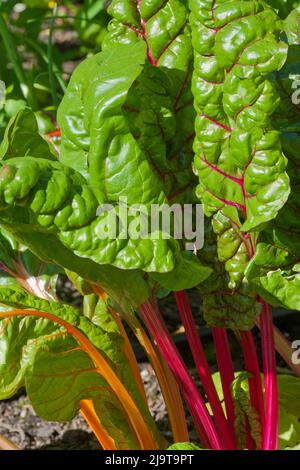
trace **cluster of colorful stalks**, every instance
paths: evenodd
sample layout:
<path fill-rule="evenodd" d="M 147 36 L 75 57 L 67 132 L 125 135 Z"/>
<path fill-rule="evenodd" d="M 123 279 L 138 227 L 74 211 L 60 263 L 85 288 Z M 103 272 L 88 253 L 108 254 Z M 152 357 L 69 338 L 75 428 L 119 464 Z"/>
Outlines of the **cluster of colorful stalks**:
<path fill-rule="evenodd" d="M 166 405 L 174 442 L 187 442 L 189 437 L 181 395 L 184 399 L 192 417 L 203 448 L 218 450 L 233 450 L 238 448 L 238 435 L 235 429 L 235 408 L 232 393 L 232 386 L 234 379 L 234 369 L 226 329 L 212 328 L 218 366 L 223 390 L 224 408 L 218 395 L 190 306 L 186 291 L 181 291 L 174 294 L 182 322 L 205 395 L 202 396 L 188 370 L 165 324 L 155 299 L 148 300 L 140 307 L 141 321 L 136 317 L 123 316 L 123 320 L 128 324 L 144 349 L 157 376 Z M 264 382 L 264 392 L 262 385 L 259 363 L 253 338 L 251 331 L 236 331 L 235 334 L 241 346 L 248 378 L 251 404 L 259 417 L 262 439 L 261 449 L 268 450 L 277 449 L 278 431 L 278 405 L 275 354 L 275 346 L 281 355 L 292 367 L 295 373 L 300 377 L 300 367 L 290 364 L 291 347 L 288 343 L 273 325 L 271 308 L 262 301 L 262 311 L 258 325 L 261 329 Z M 122 403 L 126 417 L 136 435 L 140 449 L 156 449 L 160 448 L 152 433 L 127 389 L 102 354 L 81 331 L 61 318 L 49 313 L 30 309 L 31 310 L 13 310 L 0 313 L 0 318 L 9 318 L 19 316 L 34 316 L 48 319 L 64 327 L 68 333 L 75 338 L 79 346 L 92 360 L 96 370 L 107 382 Z M 103 449 L 116 450 L 115 442 L 102 425 L 91 400 L 80 400 L 81 412 L 96 436 Z M 136 358 L 121 319 L 115 311 L 110 309 L 124 339 L 124 349 L 132 370 L 136 383 L 145 402 L 147 401 Z M 248 449 L 258 449 L 253 439 L 249 422 L 245 422 Z M 0 440 L 0 448 L 15 448 L 5 440 Z M 106 294 L 94 285 L 94 292 L 106 300 Z M 210 404 L 211 414 L 208 409 L 206 401 Z M 144 327 L 142 321 L 146 326 L 148 333 Z"/>
<path fill-rule="evenodd" d="M 237 438 L 235 430 L 235 409 L 232 394 L 232 384 L 234 380 L 234 368 L 226 329 L 218 328 L 212 328 L 217 360 L 223 391 L 225 411 L 221 403 L 206 359 L 204 349 L 191 310 L 186 292 L 182 291 L 174 293 L 187 338 L 207 400 L 212 411 L 212 417 L 208 412 L 206 405 L 193 380 L 181 358 L 171 337 L 165 326 L 161 315 L 154 301 L 145 303 L 141 309 L 142 315 L 149 331 L 153 337 L 175 377 L 192 416 L 203 447 L 208 449 L 223 450 L 237 449 Z M 251 404 L 255 409 L 259 417 L 262 436 L 262 450 L 276 450 L 278 443 L 278 399 L 275 354 L 275 347 L 281 355 L 290 365 L 291 349 L 288 343 L 273 325 L 271 307 L 262 300 L 262 309 L 258 325 L 261 331 L 264 386 L 263 390 L 259 363 L 252 333 L 251 331 L 238 331 L 234 332 L 241 346 L 244 358 L 245 368 L 248 374 L 249 389 Z M 247 449 L 253 449 L 257 448 L 251 436 L 249 422 L 245 422 L 247 437 Z M 300 369 L 294 366 L 293 370 L 300 376 Z"/>

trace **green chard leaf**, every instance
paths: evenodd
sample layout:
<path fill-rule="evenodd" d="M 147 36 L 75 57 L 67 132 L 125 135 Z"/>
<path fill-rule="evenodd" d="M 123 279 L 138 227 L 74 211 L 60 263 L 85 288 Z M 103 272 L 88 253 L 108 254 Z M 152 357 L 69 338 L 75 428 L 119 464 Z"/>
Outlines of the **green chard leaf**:
<path fill-rule="evenodd" d="M 39 129 L 35 115 L 29 108 L 24 108 L 12 117 L 5 131 L 5 134 L 0 147 L 0 159 L 7 160 L 11 158 L 29 155 L 39 158 L 48 158 L 55 161 L 57 158 L 52 147 L 49 144 L 39 133 Z"/>
<path fill-rule="evenodd" d="M 246 271 L 247 278 L 256 288 L 262 296 L 275 306 L 285 306 L 286 308 L 300 310 L 299 286 L 300 280 L 299 272 L 300 254 L 300 227 L 298 214 L 300 209 L 300 202 L 299 184 L 300 180 L 299 163 L 300 128 L 300 101 L 297 97 L 300 80 L 299 68 L 300 64 L 300 46 L 290 46 L 288 58 L 286 63 L 282 70 L 273 75 L 273 79 L 281 98 L 281 102 L 272 119 L 273 124 L 281 133 L 281 138 L 284 152 L 288 159 L 288 165 L 287 169 L 290 179 L 292 191 L 286 204 L 279 212 L 275 220 L 269 223 L 260 236 L 260 242 L 257 247 L 256 252 Z"/>
<path fill-rule="evenodd" d="M 80 175 L 58 162 L 28 157 L 23 157 L 18 159 L 12 159 L 2 169 L 2 189 L 8 196 L 10 204 L 2 206 L 1 217 L 1 225 L 14 235 L 18 241 L 29 247 L 32 252 L 46 263 L 53 263 L 72 272 L 76 272 L 82 277 L 101 286 L 127 311 L 139 305 L 146 299 L 148 294 L 147 287 L 140 274 L 135 271 L 129 272 L 126 278 L 129 284 L 125 287 L 122 271 L 112 266 L 101 266 L 87 257 L 83 257 L 73 253 L 74 235 L 79 224 L 87 224 L 90 219 L 97 219 L 96 214 L 97 203 L 95 197 Z M 53 220 L 60 220 L 64 229 L 70 227 L 74 229 L 70 231 L 72 248 L 69 244 L 66 229 L 61 233 Z M 16 172 L 24 177 L 15 179 L 16 186 L 12 180 L 14 188 L 5 185 L 10 179 L 10 175 Z M 73 200 L 81 210 L 72 209 Z M 91 227 L 87 225 L 85 230 L 89 231 Z"/>
<path fill-rule="evenodd" d="M 295 44 L 300 45 L 300 6 L 299 6 L 293 10 L 284 21 L 285 31 L 286 32 L 289 44 Z"/>
<path fill-rule="evenodd" d="M 248 265 L 245 275 L 251 284 L 255 286 L 260 295 L 272 305 L 293 309 L 300 310 L 300 267 L 299 258 L 297 257 L 286 248 L 280 245 L 276 246 L 276 231 L 274 231 L 272 243 L 267 243 L 261 242 L 257 245 L 255 255 Z"/>
<path fill-rule="evenodd" d="M 77 342 L 64 329 L 45 319 L 29 317 L 16 317 L 2 321 L 1 348 L 0 360 L 1 376 L 0 397 L 3 399 L 13 395 L 18 388 L 25 385 L 27 393 L 34 409 L 44 419 L 54 421 L 69 421 L 79 412 L 81 399 L 92 399 L 103 424 L 108 430 L 120 448 L 137 448 L 137 444 L 133 435 L 124 418 L 121 405 L 108 386 L 105 380 L 97 373 L 91 359 L 78 346 Z"/>
<path fill-rule="evenodd" d="M 280 18 L 285 19 L 289 14 L 292 10 L 292 9 L 297 7 L 299 4 L 299 0 L 268 0 L 265 2 L 277 11 Z"/>
<path fill-rule="evenodd" d="M 183 252 L 180 260 L 174 270 L 169 273 L 162 274 L 158 273 L 154 273 L 150 274 L 150 278 L 160 283 L 160 286 L 169 290 L 178 291 L 192 288 L 201 283 L 209 277 L 213 271 L 210 267 L 203 263 L 191 252 Z"/>
<path fill-rule="evenodd" d="M 269 221 L 275 218 L 289 196 L 289 180 L 286 170 L 287 160 L 281 148 L 280 133 L 272 127 L 271 118 L 279 103 L 279 97 L 275 86 L 269 76 L 271 72 L 280 70 L 286 61 L 287 45 L 279 40 L 280 22 L 274 10 L 261 1 L 244 2 L 191 0 L 190 5 L 191 11 L 192 43 L 194 50 L 194 69 L 192 87 L 197 115 L 195 123 L 196 137 L 194 143 L 194 169 L 199 178 L 199 184 L 196 193 L 204 205 L 205 215 L 213 217 L 212 225 L 217 237 L 217 254 L 220 265 L 215 269 L 216 284 L 223 295 L 208 285 L 199 287 L 205 296 L 206 317 L 211 325 L 248 328 L 252 326 L 259 309 L 255 302 L 256 294 L 254 288 L 249 286 L 244 276 L 249 260 L 254 254 L 257 235 Z M 228 287 L 224 281 L 224 268 L 228 275 Z M 231 298 L 235 300 L 230 311 Z"/>
<path fill-rule="evenodd" d="M 80 349 L 75 338 L 62 327 L 46 318 L 20 315 L 19 317 L 0 319 L 0 399 L 11 397 L 20 387 L 25 386 L 29 397 L 36 412 L 45 420 L 64 421 L 72 419 L 80 409 L 80 400 L 91 399 L 102 423 L 120 449 L 135 449 L 139 447 L 124 415 L 124 411 L 121 404 L 84 350 Z M 84 333 L 94 346 L 105 355 L 107 360 L 134 399 L 157 440 L 160 439 L 149 411 L 139 393 L 124 351 L 124 341 L 116 324 L 105 303 L 96 297 L 85 302 L 84 315 L 72 306 L 37 298 L 27 293 L 0 286 L 0 301 L 12 307 L 25 309 L 32 308 L 55 315 Z"/>
<path fill-rule="evenodd" d="M 300 379 L 293 376 L 287 375 L 279 375 L 278 378 L 279 400 L 279 449 L 292 448 L 300 443 Z"/>
<path fill-rule="evenodd" d="M 189 53 L 187 66 L 175 69 L 163 64 L 158 68 L 146 63 L 147 47 L 145 40 L 135 43 L 116 46 L 87 59 L 74 72 L 58 113 L 58 121 L 62 135 L 59 161 L 52 161 L 48 151 L 40 152 L 39 145 L 46 142 L 38 135 L 37 150 L 31 154 L 31 144 L 27 149 L 18 148 L 25 132 L 30 131 L 33 114 L 26 110 L 18 115 L 8 128 L 3 149 L 2 196 L 1 224 L 44 261 L 54 263 L 86 280 L 100 285 L 124 310 L 129 311 L 142 303 L 149 294 L 142 272 L 163 274 L 173 272 L 169 280 L 162 280 L 177 289 L 176 274 L 183 264 L 181 246 L 177 240 L 160 229 L 150 232 L 146 238 L 128 236 L 122 224 L 122 209 L 118 204 L 121 198 L 126 199 L 126 205 L 141 204 L 147 207 L 194 200 L 195 178 L 191 168 L 194 113 L 190 88 L 191 68 L 191 57 Z M 145 219 L 142 211 L 130 215 L 130 226 L 139 227 Z M 125 286 L 120 279 L 124 269 L 131 271 Z M 112 222 L 107 204 L 117 211 L 117 218 Z M 198 262 L 198 271 L 202 270 L 201 278 L 207 276 L 209 271 Z M 192 281 L 188 271 L 182 285 L 190 286 Z M 32 127 L 32 139 L 37 133 L 36 122 Z M 86 76 L 94 77 L 87 82 Z"/>
<path fill-rule="evenodd" d="M 278 19 L 275 12 L 261 2 L 217 2 L 192 0 L 191 5 L 192 12 L 191 17 L 195 55 L 195 68 L 193 82 L 196 111 L 195 168 L 200 180 L 198 194 L 202 199 L 205 206 L 207 215 L 212 215 L 225 206 L 231 206 L 240 212 L 243 224 L 241 228 L 245 231 L 258 229 L 261 224 L 274 218 L 288 197 L 289 191 L 289 180 L 285 172 L 286 160 L 281 150 L 279 135 L 270 125 L 270 117 L 275 110 L 279 101 L 275 88 L 267 77 L 269 73 L 282 67 L 286 59 L 287 46 L 278 39 Z M 240 38 L 243 32 L 243 39 L 235 40 L 236 36 Z"/>
<path fill-rule="evenodd" d="M 189 451 L 202 450 L 200 447 L 193 443 L 189 442 L 178 442 L 169 446 L 167 450 L 178 450 Z"/>
<path fill-rule="evenodd" d="M 192 161 L 193 157 L 192 142 L 194 135 L 194 121 L 195 115 L 192 103 L 192 96 L 190 88 L 191 66 L 184 72 L 179 70 L 154 67 L 147 65 L 140 76 L 136 79 L 129 91 L 126 101 L 123 106 L 123 112 L 133 136 L 149 161 L 151 166 L 162 182 L 164 192 L 169 203 L 182 203 L 195 201 L 195 192 L 196 180 L 192 170 Z"/>
<path fill-rule="evenodd" d="M 186 70 L 188 66 L 191 52 L 189 34 L 187 25 L 188 15 L 187 0 L 157 0 L 153 1 L 145 0 L 138 0 L 133 2 L 129 0 L 113 0 L 108 8 L 108 12 L 113 18 L 108 27 L 108 33 L 103 43 L 103 48 L 109 48 L 123 44 L 136 44 L 143 41 L 147 46 L 147 55 L 149 60 L 152 65 Z"/>
<path fill-rule="evenodd" d="M 205 266 L 209 266 L 213 273 L 197 287 L 203 301 L 203 312 L 206 323 L 210 326 L 217 326 L 223 328 L 228 328 L 242 330 L 247 330 L 254 327 L 256 319 L 260 312 L 261 304 L 257 303 L 257 292 L 245 282 L 237 283 L 233 290 L 230 286 L 232 283 L 230 276 L 232 277 L 232 272 L 228 273 L 223 262 L 219 260 L 218 253 L 218 247 L 216 241 L 216 235 L 213 231 L 211 224 L 206 220 L 204 237 L 205 241 L 204 245 L 200 252 L 200 260 Z M 240 268 L 244 270 L 244 266 L 239 266 L 237 257 L 237 264 L 234 273 L 235 277 L 241 273 Z M 230 248 L 230 243 L 227 248 Z"/>
<path fill-rule="evenodd" d="M 300 382 L 299 378 L 289 375 L 279 374 L 277 377 L 278 384 L 279 406 L 279 449 L 294 448 L 300 441 L 300 427 L 299 423 L 300 411 L 299 407 L 300 399 Z M 247 373 L 242 372 L 236 372 L 233 390 L 233 397 L 235 401 L 236 411 L 239 413 L 236 424 L 243 434 L 244 439 L 245 429 L 243 415 L 243 406 L 247 410 L 249 405 L 249 389 Z M 213 374 L 213 378 L 217 391 L 220 400 L 223 401 L 223 395 L 222 384 L 219 372 Z M 256 413 L 253 414 L 251 409 L 251 416 L 249 421 L 254 419 L 252 426 L 252 434 L 258 438 L 260 444 L 261 434 L 257 421 Z M 246 416 L 250 416 L 248 412 L 246 412 Z M 263 384 L 263 375 L 261 378 Z"/>
<path fill-rule="evenodd" d="M 110 264 L 123 269 L 142 269 L 148 271 L 166 272 L 174 268 L 176 252 L 179 252 L 174 239 L 166 240 L 162 238 L 126 238 L 125 226 L 121 231 L 117 232 L 110 237 L 105 236 L 105 227 L 115 230 L 108 209 L 97 216 L 98 203 L 95 195 L 80 174 L 58 162 L 52 162 L 48 160 L 29 157 L 11 159 L 2 168 L 0 178 L 0 191 L 2 202 L 2 210 L 1 217 L 4 223 L 6 218 L 10 218 L 13 211 L 16 217 L 15 205 L 23 208 L 21 223 L 33 232 L 38 232 L 56 236 L 63 245 L 80 257 L 86 257 L 100 264 Z"/>

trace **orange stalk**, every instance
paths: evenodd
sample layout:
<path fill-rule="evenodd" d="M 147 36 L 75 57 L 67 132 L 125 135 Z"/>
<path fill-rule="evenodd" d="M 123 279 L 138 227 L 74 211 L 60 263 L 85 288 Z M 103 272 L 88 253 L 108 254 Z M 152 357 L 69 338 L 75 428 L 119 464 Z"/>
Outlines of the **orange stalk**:
<path fill-rule="evenodd" d="M 148 428 L 144 419 L 129 393 L 123 384 L 97 348 L 90 342 L 82 332 L 64 320 L 52 314 L 35 310 L 17 310 L 5 312 L 0 312 L 0 318 L 23 316 L 33 316 L 46 318 L 64 327 L 79 343 L 83 351 L 87 353 L 94 363 L 96 368 L 97 372 L 103 376 L 120 401 L 136 435 L 139 443 L 142 450 L 154 450 L 158 448 L 151 433 Z"/>
<path fill-rule="evenodd" d="M 147 398 L 145 392 L 144 386 L 142 381 L 139 369 L 135 355 L 130 342 L 128 338 L 127 334 L 120 318 L 117 313 L 111 307 L 110 310 L 114 318 L 123 337 L 125 342 L 124 347 L 124 351 L 129 361 L 134 378 L 140 393 L 146 405 L 147 405 Z"/>
<path fill-rule="evenodd" d="M 130 342 L 122 322 L 118 314 L 113 308 L 109 307 L 109 309 L 115 321 L 124 340 L 124 352 L 129 362 L 134 379 L 140 393 L 143 399 L 145 404 L 147 405 L 147 400 L 144 388 L 136 358 Z M 101 290 L 97 285 L 93 285 L 93 289 L 96 294 L 105 302 L 107 298 L 107 294 Z"/>
<path fill-rule="evenodd" d="M 101 422 L 95 410 L 94 405 L 92 400 L 81 400 L 80 403 L 81 409 L 81 413 L 91 429 L 92 429 L 100 444 L 103 450 L 117 450 L 115 443 L 111 436 L 110 437 L 106 430 L 102 425 Z"/>

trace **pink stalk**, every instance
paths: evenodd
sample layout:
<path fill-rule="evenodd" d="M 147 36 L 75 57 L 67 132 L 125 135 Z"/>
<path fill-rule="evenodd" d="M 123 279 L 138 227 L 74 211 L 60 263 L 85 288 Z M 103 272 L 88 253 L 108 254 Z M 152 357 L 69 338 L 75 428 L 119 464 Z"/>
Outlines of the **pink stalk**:
<path fill-rule="evenodd" d="M 147 327 L 157 344 L 160 351 L 173 373 L 176 379 L 194 420 L 202 445 L 206 448 L 211 448 L 215 450 L 222 450 L 222 444 L 205 404 L 194 383 L 164 323 L 158 310 L 150 301 L 145 301 L 140 310 Z"/>
<path fill-rule="evenodd" d="M 186 335 L 198 372 L 201 381 L 205 392 L 212 409 L 215 420 L 217 426 L 223 442 L 226 449 L 232 450 L 236 448 L 235 441 L 235 436 L 230 433 L 221 403 L 216 390 L 206 358 L 203 346 L 197 331 L 196 324 L 192 314 L 188 298 L 186 291 L 174 292 L 176 301 L 183 325 L 185 329 Z"/>
<path fill-rule="evenodd" d="M 227 334 L 226 330 L 221 328 L 214 327 L 212 330 L 215 346 L 217 361 L 220 373 L 225 404 L 228 422 L 232 435 L 235 431 L 234 425 L 235 421 L 235 414 L 234 403 L 232 398 L 231 389 L 231 385 L 234 380 L 234 370 L 229 346 Z"/>
<path fill-rule="evenodd" d="M 290 343 L 281 332 L 274 324 L 273 326 L 273 332 L 275 344 L 275 348 L 282 358 L 295 374 L 300 378 L 300 364 L 292 363 L 292 356 L 294 351 Z M 257 319 L 256 324 L 259 328 L 261 328 L 259 319 L 258 321 Z"/>
<path fill-rule="evenodd" d="M 262 344 L 262 352 L 264 376 L 266 407 L 266 418 L 265 429 L 263 437 L 263 450 L 276 450 L 278 446 L 278 398 L 277 379 L 276 362 L 274 340 L 273 330 L 272 311 L 270 305 L 261 299 L 262 305 L 263 306 L 260 320 Z"/>
<path fill-rule="evenodd" d="M 264 399 L 258 359 L 254 342 L 252 332 L 250 331 L 239 331 L 241 337 L 246 369 L 250 376 L 248 380 L 249 384 L 250 397 L 252 406 L 256 409 L 260 417 L 262 431 L 264 434 L 265 422 L 265 414 Z"/>

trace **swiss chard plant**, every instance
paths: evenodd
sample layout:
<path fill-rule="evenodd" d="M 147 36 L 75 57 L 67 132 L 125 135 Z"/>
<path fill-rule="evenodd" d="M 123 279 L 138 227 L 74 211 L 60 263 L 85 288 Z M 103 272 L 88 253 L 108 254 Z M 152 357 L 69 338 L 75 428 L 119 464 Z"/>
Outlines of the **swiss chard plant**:
<path fill-rule="evenodd" d="M 44 420 L 70 421 L 80 410 L 104 450 L 200 448 L 217 450 L 254 449 L 272 450 L 295 447 L 300 441 L 300 363 L 287 339 L 273 324 L 272 307 L 300 310 L 299 178 L 300 112 L 300 17 L 297 3 L 253 0 L 112 0 L 105 15 L 112 18 L 101 39 L 102 51 L 83 60 L 72 75 L 57 112 L 57 129 L 49 135 L 39 128 L 36 110 L 24 106 L 8 123 L 0 147 L 0 399 L 9 398 L 24 386 L 34 409 Z M 163 226 L 147 228 L 147 236 L 135 237 L 135 232 L 147 218 L 144 213 L 154 206 L 193 205 L 197 203 L 204 205 L 204 245 L 187 251 L 185 241 L 177 238 L 175 228 L 167 238 Z M 168 442 L 161 434 L 148 408 L 148 404 L 130 337 L 139 341 L 154 369 L 166 405 L 172 437 Z M 173 293 L 201 384 L 199 388 L 179 352 L 157 303 L 161 296 Z M 188 298 L 187 289 L 197 288 L 205 322 L 211 328 L 219 372 L 212 374 Z M 83 297 L 82 309 L 59 301 L 56 289 L 57 275 L 65 273 Z M 241 352 L 243 369 L 236 370 L 227 333 L 234 334 Z M 124 209 L 142 205 L 143 209 L 128 212 L 131 230 L 113 224 L 112 211 L 121 222 Z M 199 440 L 190 445 L 186 416 L 191 415 Z M 293 373 L 277 375 L 276 350 Z M 255 326 L 261 331 L 261 363 L 252 331 Z"/>

